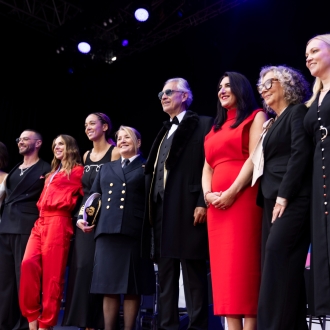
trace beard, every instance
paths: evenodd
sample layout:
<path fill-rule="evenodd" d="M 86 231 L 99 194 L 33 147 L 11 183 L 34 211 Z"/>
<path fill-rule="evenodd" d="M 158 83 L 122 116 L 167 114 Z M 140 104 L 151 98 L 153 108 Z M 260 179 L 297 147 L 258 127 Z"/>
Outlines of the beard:
<path fill-rule="evenodd" d="M 19 147 L 19 154 L 24 155 L 22 156 L 27 155 L 28 155 L 34 152 L 35 148 L 35 146 L 33 145 L 26 145 L 28 146 L 24 146 L 21 150 Z"/>

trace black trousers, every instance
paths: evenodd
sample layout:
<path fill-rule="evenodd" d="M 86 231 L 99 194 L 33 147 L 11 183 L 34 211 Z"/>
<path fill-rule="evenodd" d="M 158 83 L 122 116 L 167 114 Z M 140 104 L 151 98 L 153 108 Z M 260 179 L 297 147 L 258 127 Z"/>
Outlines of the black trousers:
<path fill-rule="evenodd" d="M 264 199 L 264 203 L 262 237 L 262 274 L 257 317 L 257 328 L 261 330 L 307 330 L 306 313 L 306 298 L 304 272 L 307 254 L 310 241 L 309 219 L 310 215 L 309 210 L 309 198 L 301 197 L 290 201 L 281 218 L 277 218 L 272 225 L 271 221 L 273 208 L 275 204 L 275 200 Z"/>
<path fill-rule="evenodd" d="M 0 311 L 0 330 L 25 330 L 29 329 L 28 322 L 21 314 L 19 307 L 18 297 L 20 277 L 21 262 L 23 258 L 29 235 L 13 234 L 0 234 Z"/>
<path fill-rule="evenodd" d="M 180 265 L 181 263 L 183 281 L 187 312 L 189 317 L 189 322 L 188 329 L 208 329 L 208 293 L 207 270 L 206 260 L 185 259 L 161 257 L 160 245 L 162 213 L 163 206 L 161 198 L 158 196 L 155 214 L 155 248 L 156 262 L 158 265 L 158 282 L 159 286 L 158 307 L 158 329 L 175 330 L 179 329 L 179 311 L 178 307 L 179 289 Z M 167 239 L 171 239 L 169 236 Z"/>

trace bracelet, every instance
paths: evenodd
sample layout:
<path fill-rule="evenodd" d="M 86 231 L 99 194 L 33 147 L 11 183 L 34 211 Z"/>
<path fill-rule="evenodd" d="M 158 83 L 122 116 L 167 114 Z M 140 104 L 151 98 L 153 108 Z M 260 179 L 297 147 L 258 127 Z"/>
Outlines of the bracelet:
<path fill-rule="evenodd" d="M 210 205 L 210 204 L 206 199 L 207 194 L 212 193 L 211 191 L 206 191 L 204 194 L 204 201 L 206 205 L 207 209 Z"/>

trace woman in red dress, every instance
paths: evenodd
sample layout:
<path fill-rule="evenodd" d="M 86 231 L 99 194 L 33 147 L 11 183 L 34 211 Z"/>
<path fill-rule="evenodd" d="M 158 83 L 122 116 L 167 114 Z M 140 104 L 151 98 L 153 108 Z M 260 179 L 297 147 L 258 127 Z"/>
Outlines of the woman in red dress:
<path fill-rule="evenodd" d="M 31 232 L 21 266 L 21 274 L 19 298 L 22 313 L 28 320 L 30 330 L 51 329 L 57 322 L 63 290 L 64 276 L 71 238 L 73 233 L 71 214 L 75 207 L 78 197 L 83 194 L 81 180 L 83 172 L 78 146 L 74 138 L 67 135 L 59 135 L 53 142 L 52 148 L 54 153 L 54 157 L 51 166 L 51 172 L 47 175 L 44 188 L 37 204 L 40 214 Z"/>
<path fill-rule="evenodd" d="M 264 112 L 258 108 L 251 85 L 244 75 L 234 72 L 227 72 L 220 78 L 218 97 L 219 97 L 217 114 L 214 125 L 210 132 L 205 139 L 205 161 L 202 180 L 205 201 L 209 206 L 207 216 L 212 286 L 213 294 L 214 314 L 226 316 L 229 330 L 249 330 L 256 329 L 256 318 L 260 279 L 261 224 L 262 210 L 256 204 L 258 184 L 251 187 L 246 186 L 251 182 L 253 167 L 250 155 L 258 142 L 266 116 Z"/>

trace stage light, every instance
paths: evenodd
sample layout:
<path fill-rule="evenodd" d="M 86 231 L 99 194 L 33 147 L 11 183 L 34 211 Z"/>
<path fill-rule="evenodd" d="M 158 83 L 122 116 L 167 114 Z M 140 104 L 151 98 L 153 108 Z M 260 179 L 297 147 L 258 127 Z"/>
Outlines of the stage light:
<path fill-rule="evenodd" d="M 138 8 L 137 10 L 136 8 L 134 15 L 136 19 L 137 20 L 141 22 L 145 22 L 149 17 L 149 11 L 148 13 L 147 9 L 143 8 Z"/>
<path fill-rule="evenodd" d="M 78 50 L 82 53 L 86 54 L 90 52 L 91 48 L 91 46 L 86 42 L 80 42 L 78 45 Z"/>
<path fill-rule="evenodd" d="M 126 39 L 125 38 L 122 42 L 122 46 L 125 47 L 129 44 L 129 41 Z"/>
<path fill-rule="evenodd" d="M 117 57 L 115 56 L 111 58 L 112 63 L 113 62 L 116 61 Z"/>

